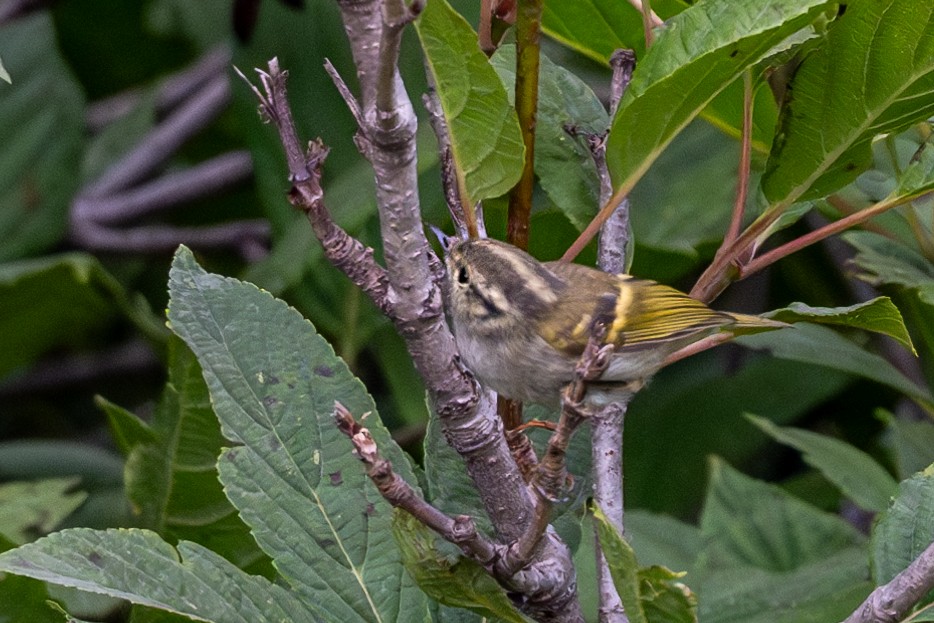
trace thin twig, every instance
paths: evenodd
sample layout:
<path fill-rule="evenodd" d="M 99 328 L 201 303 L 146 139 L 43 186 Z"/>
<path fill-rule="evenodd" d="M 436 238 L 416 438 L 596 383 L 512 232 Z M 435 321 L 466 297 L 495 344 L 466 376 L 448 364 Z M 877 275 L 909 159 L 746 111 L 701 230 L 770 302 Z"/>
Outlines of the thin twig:
<path fill-rule="evenodd" d="M 650 0 L 641 0 L 641 13 L 642 17 L 645 45 L 646 49 L 649 49 L 652 45 L 654 41 L 654 34 L 652 29 L 657 25 L 652 22 L 659 19 L 652 9 L 650 4 Z"/>
<path fill-rule="evenodd" d="M 624 528 L 623 472 L 622 459 L 624 419 L 628 404 L 628 399 L 606 405 L 591 420 L 592 487 L 595 503 L 605 511 L 609 521 L 623 535 Z M 598 265 L 604 272 L 621 273 L 626 271 L 630 244 L 629 197 L 623 199 L 618 207 L 601 229 L 598 241 Z M 604 623 L 624 623 L 627 618 L 610 572 L 609 566 L 595 533 L 595 542 L 600 621 Z M 610 92 L 609 109 L 612 118 L 628 86 L 635 64 L 635 54 L 629 50 L 617 50 L 611 57 L 610 63 L 613 70 Z M 589 140 L 591 151 L 601 182 L 600 202 L 606 204 L 613 192 L 606 163 L 605 138 L 598 143 Z"/>
<path fill-rule="evenodd" d="M 664 25 L 664 22 L 654 11 L 648 10 L 651 28 L 658 27 Z M 627 0 L 631 5 L 637 9 L 640 13 L 645 14 L 646 12 L 644 8 L 642 0 Z"/>
<path fill-rule="evenodd" d="M 367 474 L 376 486 L 383 498 L 393 506 L 407 511 L 420 522 L 453 544 L 458 545 L 468 557 L 486 567 L 491 567 L 493 562 L 502 557 L 503 548 L 488 541 L 479 533 L 471 517 L 464 515 L 450 517 L 421 498 L 411 486 L 393 470 L 391 462 L 381 456 L 378 447 L 369 430 L 358 423 L 351 412 L 339 402 L 334 403 L 334 417 L 338 427 L 352 442 L 356 455 L 366 466 Z"/>

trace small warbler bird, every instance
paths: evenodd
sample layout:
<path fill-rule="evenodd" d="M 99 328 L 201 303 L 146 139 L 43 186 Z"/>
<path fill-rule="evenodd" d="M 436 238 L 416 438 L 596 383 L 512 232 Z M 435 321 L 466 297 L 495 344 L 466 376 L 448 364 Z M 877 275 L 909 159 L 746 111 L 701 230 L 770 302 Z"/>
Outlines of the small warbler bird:
<path fill-rule="evenodd" d="M 556 407 L 560 402 L 560 390 L 572 381 L 576 365 L 589 340 L 596 321 L 606 326 L 605 344 L 614 345 L 601 377 L 588 383 L 584 402 L 598 407 L 637 391 L 662 365 L 670 354 L 700 339 L 723 330 L 780 328 L 788 325 L 759 317 L 717 311 L 673 288 L 623 274 L 611 274 L 577 264 L 560 262 L 541 262 L 512 245 L 490 239 L 461 241 L 443 236 L 449 282 L 446 294 L 447 311 L 463 361 L 483 385 L 510 399 Z"/>

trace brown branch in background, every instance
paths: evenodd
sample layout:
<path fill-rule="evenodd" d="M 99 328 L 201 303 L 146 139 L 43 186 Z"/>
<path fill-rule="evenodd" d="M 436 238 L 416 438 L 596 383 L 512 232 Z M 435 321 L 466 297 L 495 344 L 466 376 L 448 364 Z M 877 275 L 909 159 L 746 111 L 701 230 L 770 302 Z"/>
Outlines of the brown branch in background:
<path fill-rule="evenodd" d="M 225 72 L 230 52 L 225 48 L 218 48 L 201 59 L 191 68 L 166 81 L 161 89 L 160 103 L 176 108 L 132 149 L 76 194 L 70 210 L 70 237 L 75 244 L 87 249 L 123 252 L 166 252 L 183 243 L 200 248 L 234 247 L 246 261 L 257 261 L 268 253 L 269 225 L 263 220 L 246 220 L 201 227 L 179 227 L 168 225 L 132 225 L 136 221 L 182 204 L 206 198 L 245 182 L 252 177 L 252 162 L 247 152 L 234 152 L 216 157 L 190 168 L 151 179 L 189 138 L 214 121 L 230 100 L 230 88 Z M 135 102 L 133 94 L 126 94 L 117 100 L 109 100 L 90 112 L 88 118 L 100 121 L 119 118 Z"/>
<path fill-rule="evenodd" d="M 215 77 L 225 74 L 231 63 L 232 53 L 230 46 L 224 44 L 216 47 L 206 53 L 193 64 L 163 80 L 157 90 L 155 105 L 156 112 L 160 114 L 175 108 Z M 144 93 L 142 89 L 132 89 L 128 91 L 90 104 L 85 113 L 86 124 L 92 133 L 97 133 L 106 126 L 130 113 L 142 100 Z"/>
<path fill-rule="evenodd" d="M 913 606 L 934 588 L 934 543 L 931 543 L 907 568 L 885 585 L 877 587 L 866 599 L 843 623 L 894 623 L 904 620 Z"/>
<path fill-rule="evenodd" d="M 31 12 L 44 8 L 54 3 L 54 0 L 5 0 L 7 1 L 0 5 L 0 26 L 6 25 L 14 20 L 24 16 Z"/>

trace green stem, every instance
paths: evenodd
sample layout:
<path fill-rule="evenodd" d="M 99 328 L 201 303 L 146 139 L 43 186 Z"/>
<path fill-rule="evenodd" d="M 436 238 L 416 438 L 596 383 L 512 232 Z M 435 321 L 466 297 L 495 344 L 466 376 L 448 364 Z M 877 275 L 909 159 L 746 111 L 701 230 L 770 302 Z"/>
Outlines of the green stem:
<path fill-rule="evenodd" d="M 521 178 L 510 194 L 507 229 L 507 241 L 523 249 L 527 248 L 534 182 L 534 154 L 540 56 L 540 37 L 543 0 L 518 0 L 515 26 L 517 43 L 516 62 L 515 104 L 525 148 L 525 160 Z"/>

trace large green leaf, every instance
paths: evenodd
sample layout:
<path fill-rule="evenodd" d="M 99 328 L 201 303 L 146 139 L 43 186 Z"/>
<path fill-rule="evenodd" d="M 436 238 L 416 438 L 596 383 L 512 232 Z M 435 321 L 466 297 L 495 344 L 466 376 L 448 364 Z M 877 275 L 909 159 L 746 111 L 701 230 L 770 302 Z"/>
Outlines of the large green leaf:
<path fill-rule="evenodd" d="M 873 530 L 871 543 L 873 576 L 877 584 L 881 585 L 886 583 L 903 570 L 923 552 L 934 540 L 934 464 L 899 484 L 898 489 L 890 506 L 877 522 Z"/>
<path fill-rule="evenodd" d="M 789 329 L 740 337 L 735 341 L 748 347 L 767 350 L 777 357 L 789 360 L 815 364 L 861 376 L 891 387 L 929 406 L 934 401 L 929 390 L 911 381 L 883 358 L 864 349 L 830 329 L 802 322 Z"/>
<path fill-rule="evenodd" d="M 0 377 L 31 363 L 51 349 L 82 345 L 93 338 L 98 337 L 119 317 L 120 312 L 151 338 L 161 339 L 165 332 L 142 298 L 132 299 L 115 279 L 105 271 L 93 256 L 75 253 L 30 260 L 24 260 L 0 265 L 0 332 L 4 337 L 4 347 L 0 352 Z"/>
<path fill-rule="evenodd" d="M 821 511 L 776 486 L 749 478 L 715 457 L 711 462 L 709 486 L 700 524 L 705 543 L 703 554 L 706 568 L 713 570 L 739 566 L 750 566 L 776 572 L 787 572 L 806 564 L 818 561 L 862 542 L 863 538 L 855 529 L 840 517 Z"/>
<path fill-rule="evenodd" d="M 893 338 L 914 352 L 914 347 L 899 310 L 888 297 L 878 297 L 869 301 L 846 307 L 828 308 L 812 307 L 802 303 L 793 303 L 785 308 L 767 313 L 767 317 L 789 323 L 806 322 L 835 325 L 863 329 L 883 334 Z"/>
<path fill-rule="evenodd" d="M 762 182 L 763 190 L 770 201 L 786 207 L 797 200 L 825 196 L 851 181 L 871 163 L 871 141 L 880 134 L 899 131 L 934 114 L 934 6 L 927 0 L 882 0 L 848 4 L 846 12 L 831 26 L 824 45 L 804 59 L 793 80 L 790 100 L 782 114 L 781 127 Z"/>
<path fill-rule="evenodd" d="M 211 407 L 207 388 L 195 357 L 178 337 L 169 341 L 169 380 L 154 413 L 151 425 L 113 404 L 101 400 L 117 439 L 123 440 L 127 457 L 125 476 L 127 494 L 142 527 L 148 528 L 174 540 L 188 540 L 202 544 L 248 571 L 272 577 L 274 573 L 267 558 L 258 548 L 246 525 L 241 521 L 225 496 L 218 478 L 216 463 L 223 444 L 219 423 Z"/>
<path fill-rule="evenodd" d="M 330 621 L 392 621 L 405 612 L 412 622 L 427 617 L 427 600 L 404 571 L 391 532 L 392 512 L 353 455 L 351 443 L 337 428 L 333 420 L 334 401 L 339 401 L 359 418 L 376 410 L 365 389 L 312 326 L 293 309 L 252 285 L 203 271 L 186 248 L 179 249 L 170 272 L 170 326 L 193 349 L 201 365 L 224 436 L 240 445 L 226 450 L 219 460 L 219 471 L 227 495 L 252 530 L 261 548 L 274 559 L 277 569 L 306 602 L 316 604 Z M 373 414 L 365 421 L 384 455 L 391 460 L 397 473 L 413 484 L 415 479 L 408 461 Z"/>
<path fill-rule="evenodd" d="M 839 487 L 845 495 L 866 510 L 878 512 L 886 508 L 897 484 L 887 471 L 866 453 L 843 441 L 801 429 L 779 427 L 767 419 L 747 414 L 748 419 L 761 430 L 776 440 L 802 452 L 805 462 L 821 472 L 830 482 Z"/>
<path fill-rule="evenodd" d="M 535 171 L 541 186 L 551 200 L 578 229 L 583 229 L 599 208 L 599 180 L 592 156 L 583 137 L 573 138 L 564 128 L 570 124 L 583 134 L 599 135 L 608 129 L 609 118 L 602 104 L 587 84 L 573 74 L 542 55 L 539 76 L 539 99 L 535 130 Z M 515 82 L 515 45 L 505 45 L 500 47 L 490 61 L 508 91 Z"/>
<path fill-rule="evenodd" d="M 444 0 L 433 0 L 427 4 L 416 22 L 416 27 L 425 55 L 429 70 L 433 76 L 450 136 L 452 153 L 460 182 L 470 204 L 483 199 L 504 194 L 517 182 L 521 174 L 524 152 L 518 121 L 514 108 L 509 105 L 506 91 L 478 44 L 476 34 L 467 22 Z"/>
<path fill-rule="evenodd" d="M 56 36 L 50 14 L 38 11 L 0 27 L 0 39 L 3 43 L 4 62 L 17 79 L 13 85 L 0 84 L 0 134 L 3 138 L 3 147 L 0 151 L 0 250 L 0 261 L 18 258 L 42 251 L 56 243 L 66 231 L 69 204 L 81 179 L 80 168 L 84 131 L 84 95 L 56 47 Z"/>
<path fill-rule="evenodd" d="M 132 602 L 186 615 L 196 620 L 220 623 L 278 623 L 284 621 L 323 621 L 314 607 L 301 602 L 289 591 L 261 577 L 248 575 L 218 555 L 197 544 L 183 541 L 175 549 L 153 532 L 135 529 L 114 529 L 99 531 L 83 528 L 75 528 L 58 532 L 0 555 L 0 570 L 57 584 L 126 599 Z"/>
<path fill-rule="evenodd" d="M 864 547 L 850 547 L 787 572 L 780 573 L 747 566 L 736 566 L 706 577 L 697 588 L 699 595 L 699 619 L 705 623 L 823 623 L 842 620 L 852 612 L 872 590 L 872 584 L 868 580 L 867 555 Z"/>
<path fill-rule="evenodd" d="M 626 535 L 641 562 L 648 565 L 662 565 L 672 569 L 681 570 L 688 569 L 693 566 L 701 547 L 701 531 L 695 526 L 676 519 L 670 516 L 637 509 L 627 510 L 624 518 Z"/>
<path fill-rule="evenodd" d="M 616 187 L 630 188 L 640 178 L 669 142 L 722 90 L 778 43 L 810 22 L 829 3 L 822 0 L 712 0 L 696 4 L 671 19 L 654 44 L 637 66 L 613 123 L 607 147 L 608 164 Z"/>
<path fill-rule="evenodd" d="M 688 359 L 662 371 L 633 401 L 626 419 L 625 456 L 627 504 L 678 515 L 694 513 L 703 496 L 707 456 L 717 454 L 736 464 L 751 460 L 762 449 L 764 441 L 742 417 L 743 412 L 767 413 L 776 422 L 789 423 L 838 394 L 853 378 L 836 371 L 768 357 L 754 358 L 738 371 L 727 370 L 725 361 L 716 350 Z"/>

